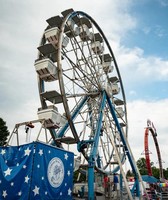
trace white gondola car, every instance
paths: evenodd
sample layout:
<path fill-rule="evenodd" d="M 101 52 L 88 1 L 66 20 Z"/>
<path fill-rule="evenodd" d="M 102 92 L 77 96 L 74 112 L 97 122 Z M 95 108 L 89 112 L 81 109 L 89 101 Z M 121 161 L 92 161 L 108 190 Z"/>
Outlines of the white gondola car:
<path fill-rule="evenodd" d="M 106 74 L 109 73 L 111 73 L 113 70 L 113 66 L 111 65 L 112 61 L 112 58 L 110 54 L 105 54 L 100 56 L 101 60 L 101 62 L 103 69 Z"/>
<path fill-rule="evenodd" d="M 48 82 L 53 81 L 58 79 L 57 67 L 55 65 L 50 59 L 46 58 L 47 59 L 44 59 L 36 61 L 34 65 L 37 73 L 38 73 L 41 79 Z"/>
<path fill-rule="evenodd" d="M 80 32 L 79 27 L 75 27 L 73 30 L 66 31 L 65 34 L 70 38 L 75 37 L 79 35 L 79 30 Z"/>
<path fill-rule="evenodd" d="M 119 93 L 120 91 L 120 89 L 117 83 L 114 83 L 110 86 L 112 87 L 112 91 L 113 95 L 115 95 Z"/>
<path fill-rule="evenodd" d="M 59 36 L 60 31 L 58 27 L 53 27 L 55 28 L 47 29 L 45 32 L 45 37 L 48 41 L 50 43 L 55 47 L 56 47 L 58 46 Z M 65 47 L 68 45 L 69 39 L 67 36 L 65 37 L 63 37 L 62 46 Z"/>
<path fill-rule="evenodd" d="M 91 43 L 91 48 L 95 54 L 102 54 L 104 50 L 104 48 L 101 42 L 100 41 L 96 41 Z"/>
<path fill-rule="evenodd" d="M 59 37 L 59 33 L 60 31 L 58 27 L 54 27 L 54 28 L 47 29 L 44 34 L 45 34 L 45 38 L 49 41 L 47 42 L 54 43 L 56 45 L 58 42 Z"/>
<path fill-rule="evenodd" d="M 104 62 L 102 63 L 103 69 L 105 73 L 111 73 L 112 72 L 114 67 L 111 65 L 111 61 L 107 62 Z"/>
<path fill-rule="evenodd" d="M 120 118 L 124 117 L 124 112 L 122 107 L 116 107 L 116 115 L 119 119 Z"/>
<path fill-rule="evenodd" d="M 75 37 L 73 36 L 78 36 L 79 34 L 79 28 L 77 25 L 75 28 L 75 23 L 72 19 L 67 21 L 67 25 L 70 30 L 66 31 L 65 34 L 70 38 Z"/>
<path fill-rule="evenodd" d="M 69 38 L 66 36 L 64 37 L 63 38 L 62 45 L 63 47 L 67 47 L 67 46 L 69 42 Z"/>
<path fill-rule="evenodd" d="M 45 109 L 43 109 L 39 108 L 38 111 L 38 118 L 41 119 L 45 119 L 45 124 L 46 122 L 47 127 L 52 127 L 57 128 L 61 127 L 65 125 L 67 121 L 65 117 L 66 116 L 64 116 L 59 113 L 58 112 L 57 106 L 56 108 L 54 105 L 50 105 L 52 106 L 49 106 Z"/>
<path fill-rule="evenodd" d="M 74 30 L 75 23 L 74 20 L 70 19 L 72 20 L 68 20 L 67 23 L 68 27 L 73 30 Z"/>
<path fill-rule="evenodd" d="M 89 30 L 90 29 L 86 26 L 88 25 L 83 24 L 83 25 L 79 27 L 79 35 L 82 41 L 87 41 L 92 39 L 93 35 Z"/>
<path fill-rule="evenodd" d="M 112 97 L 112 91 L 111 84 L 107 84 L 105 87 L 105 89 L 107 93 L 109 96 L 110 97 Z"/>

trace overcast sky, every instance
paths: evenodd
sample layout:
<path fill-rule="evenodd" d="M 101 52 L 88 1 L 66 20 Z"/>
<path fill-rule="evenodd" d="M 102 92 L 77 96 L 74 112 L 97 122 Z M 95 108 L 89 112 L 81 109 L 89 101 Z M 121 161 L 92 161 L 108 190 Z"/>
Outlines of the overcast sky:
<path fill-rule="evenodd" d="M 71 8 L 77 11 L 83 11 L 90 15 L 99 25 L 105 34 L 110 43 L 117 61 L 123 81 L 127 102 L 129 129 L 129 141 L 131 148 L 136 160 L 141 157 L 144 150 L 144 133 L 147 119 L 153 121 L 158 133 L 158 140 L 164 167 L 168 167 L 168 152 L 167 150 L 168 144 L 168 64 L 168 1 L 166 0 L 103 0 L 87 0 L 83 1 L 75 0 L 62 1 L 56 0 L 31 0 L 27 1 L 19 0 L 1 0 L 0 7 L 0 90 L 0 117 L 5 120 L 10 131 L 13 129 L 16 123 L 30 120 L 37 119 L 37 108 L 40 107 L 40 103 L 38 94 L 37 79 L 34 67 L 34 61 L 37 56 L 37 48 L 43 32 L 47 25 L 46 19 L 59 14 L 64 10 Z M 149 136 L 149 148 L 152 153 L 151 159 L 157 166 L 157 157 L 153 141 L 151 136 Z"/>

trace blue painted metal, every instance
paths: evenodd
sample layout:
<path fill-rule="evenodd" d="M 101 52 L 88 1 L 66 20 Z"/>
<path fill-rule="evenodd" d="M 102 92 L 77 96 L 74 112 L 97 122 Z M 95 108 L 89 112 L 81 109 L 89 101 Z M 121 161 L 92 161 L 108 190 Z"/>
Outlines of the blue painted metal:
<path fill-rule="evenodd" d="M 102 98 L 99 111 L 99 117 L 97 123 L 97 125 L 94 138 L 94 143 L 91 151 L 91 155 L 94 159 L 96 157 L 98 145 L 99 140 L 100 132 L 102 125 L 103 111 L 105 106 L 106 100 L 106 95 L 105 91 L 103 91 Z"/>
<path fill-rule="evenodd" d="M 98 156 L 96 162 L 97 160 L 97 164 L 98 168 L 99 168 L 103 167 L 101 165 L 101 159 L 99 155 Z"/>
<path fill-rule="evenodd" d="M 123 185 L 123 177 L 121 173 L 120 174 L 119 178 L 120 178 L 119 184 L 120 184 L 121 193 L 122 195 Z"/>
<path fill-rule="evenodd" d="M 95 199 L 94 195 L 95 197 L 94 192 L 94 166 L 92 160 L 90 163 L 89 161 L 88 174 L 88 200 L 94 200 Z"/>
<path fill-rule="evenodd" d="M 140 196 L 140 192 L 139 181 L 137 177 L 135 177 L 134 185 L 133 186 L 131 190 L 132 197 L 133 196 L 135 196 L 135 192 L 136 190 L 136 194 L 139 198 Z"/>
<path fill-rule="evenodd" d="M 126 155 L 127 155 L 131 166 L 134 174 L 135 174 L 135 178 L 139 176 L 138 175 L 137 169 L 133 160 L 135 160 L 132 157 L 132 156 L 127 145 L 127 143 L 124 136 L 121 128 L 116 115 L 114 108 L 109 97 L 108 96 L 109 95 L 106 95 L 107 97 L 107 101 L 110 108 L 111 113 L 115 122 L 117 128 L 120 134 L 121 139 L 125 147 L 125 149 Z M 139 181 L 137 181 L 136 188 L 137 195 L 139 198 L 140 194 Z"/>
<path fill-rule="evenodd" d="M 53 136 L 56 138 L 57 136 L 55 129 L 51 129 L 50 131 L 51 131 Z M 50 144 L 54 145 L 56 143 L 54 141 Z"/>
<path fill-rule="evenodd" d="M 136 188 L 136 196 L 140 197 L 140 187 L 139 183 L 138 174 L 135 178 Z"/>
<path fill-rule="evenodd" d="M 52 134 L 54 137 L 55 138 L 63 137 L 65 133 L 65 132 L 68 128 L 69 127 L 69 123 L 67 122 L 60 130 L 57 134 L 55 130 L 56 129 L 53 129 L 49 130 L 53 133 Z M 85 97 L 84 97 L 80 103 L 76 108 L 72 114 L 72 118 L 70 119 L 74 120 L 74 119 L 78 114 L 86 102 L 88 98 L 87 96 Z M 55 145 L 55 144 L 54 140 L 51 144 L 51 145 Z"/>
<path fill-rule="evenodd" d="M 87 96 L 85 96 L 81 101 L 72 114 L 71 118 L 72 122 L 79 113 L 82 108 L 85 104 L 89 97 Z M 61 128 L 57 135 L 59 135 L 56 137 L 63 137 L 65 132 L 69 126 L 69 123 L 67 122 L 64 127 Z"/>
<path fill-rule="evenodd" d="M 90 122 L 90 126 L 93 127 L 92 122 L 93 121 L 92 118 L 92 113 L 90 104 L 88 104 L 89 116 Z"/>
<path fill-rule="evenodd" d="M 43 93 L 45 91 L 45 87 L 43 79 L 41 85 L 42 89 L 41 87 Z"/>
<path fill-rule="evenodd" d="M 102 124 L 103 112 L 105 105 L 106 99 L 106 95 L 104 90 L 102 93 L 102 98 L 99 111 L 99 115 L 98 119 L 95 133 L 94 138 L 94 142 L 92 147 L 91 152 L 89 159 L 88 176 L 88 199 L 90 200 L 94 200 L 94 171 L 95 163 L 97 152 L 98 145 L 100 133 L 101 128 Z"/>
<path fill-rule="evenodd" d="M 81 151 L 82 153 L 82 151 L 85 147 L 86 149 L 88 144 L 91 144 L 95 141 L 91 139 L 92 140 L 83 140 L 79 142 L 78 141 L 77 148 L 80 153 Z"/>

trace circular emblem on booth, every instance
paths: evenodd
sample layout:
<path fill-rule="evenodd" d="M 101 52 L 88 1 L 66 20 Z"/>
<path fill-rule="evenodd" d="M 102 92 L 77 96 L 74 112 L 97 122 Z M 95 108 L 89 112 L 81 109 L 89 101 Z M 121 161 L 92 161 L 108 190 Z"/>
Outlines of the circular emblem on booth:
<path fill-rule="evenodd" d="M 49 162 L 48 167 L 47 173 L 48 179 L 49 182 L 51 186 L 55 188 L 59 187 L 62 183 L 64 178 L 64 167 L 63 163 L 60 158 L 56 157 L 54 158 Z"/>

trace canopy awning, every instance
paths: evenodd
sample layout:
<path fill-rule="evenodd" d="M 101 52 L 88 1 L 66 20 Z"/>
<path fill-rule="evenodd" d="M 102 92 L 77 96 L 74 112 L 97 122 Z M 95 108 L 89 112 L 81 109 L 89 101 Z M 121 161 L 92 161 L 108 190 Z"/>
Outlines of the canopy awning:
<path fill-rule="evenodd" d="M 142 175 L 142 179 L 144 182 L 151 183 L 155 183 L 159 182 L 159 179 L 156 178 L 152 176 L 146 175 Z"/>

